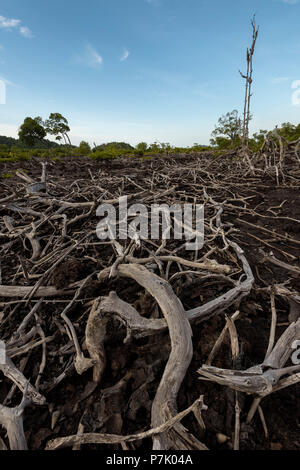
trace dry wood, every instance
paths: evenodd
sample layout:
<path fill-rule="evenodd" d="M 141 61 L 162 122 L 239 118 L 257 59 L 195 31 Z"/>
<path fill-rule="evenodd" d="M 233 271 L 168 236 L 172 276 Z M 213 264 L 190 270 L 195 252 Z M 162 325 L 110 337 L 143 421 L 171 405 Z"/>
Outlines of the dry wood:
<path fill-rule="evenodd" d="M 88 433 L 60 438 L 50 441 L 47 445 L 47 450 L 57 450 L 75 445 L 92 444 L 116 444 L 124 442 L 132 442 L 150 437 L 159 435 L 168 431 L 173 428 L 175 424 L 179 422 L 187 415 L 197 409 L 201 412 L 202 409 L 207 409 L 203 402 L 203 397 L 200 397 L 187 409 L 179 413 L 163 424 L 146 432 L 140 433 L 133 435 L 123 436 L 103 434 Z M 208 450 L 204 444 L 201 450 Z"/>
<path fill-rule="evenodd" d="M 0 404 L 0 424 L 6 429 L 9 441 L 10 446 L 10 450 L 26 450 L 28 449 L 23 426 L 23 420 L 22 416 L 25 408 L 31 403 L 26 394 L 26 388 L 21 402 L 17 407 L 13 408 L 9 408 L 4 406 Z"/>
<path fill-rule="evenodd" d="M 145 172 L 140 161 L 135 162 L 137 177 L 131 174 L 125 165 L 120 173 L 102 163 L 92 169 L 91 162 L 73 162 L 80 170 L 80 177 L 67 182 L 51 176 L 52 162 L 43 163 L 41 178 L 18 172 L 15 188 L 1 183 L 0 218 L 1 263 L 0 270 L 0 334 L 6 344 L 7 362 L 0 365 L 6 384 L 12 379 L 13 385 L 0 408 L 8 426 L 11 421 L 20 434 L 10 442 L 10 448 L 27 446 L 21 431 L 23 424 L 21 408 L 8 408 L 16 388 L 27 394 L 33 406 L 44 405 L 49 393 L 59 386 L 64 394 L 70 393 L 71 412 L 67 405 L 49 406 L 49 431 L 55 432 L 58 439 L 53 441 L 50 434 L 49 448 L 72 447 L 78 449 L 86 443 L 119 444 L 124 449 L 131 449 L 131 442 L 152 436 L 155 450 L 174 449 L 178 450 L 205 449 L 206 436 L 201 403 L 189 408 L 199 424 L 194 436 L 180 421 L 185 414 L 177 414 L 178 389 L 184 390 L 187 407 L 195 399 L 189 386 L 194 370 L 187 370 L 193 355 L 191 327 L 202 337 L 201 341 L 209 340 L 218 314 L 227 319 L 226 325 L 212 350 L 207 364 L 200 369 L 201 377 L 236 390 L 226 395 L 230 413 L 225 420 L 233 426 L 233 442 L 223 441 L 235 449 L 243 448 L 244 392 L 255 397 L 246 421 L 254 426 L 252 419 L 257 409 L 266 435 L 267 424 L 260 404 L 268 395 L 299 383 L 299 365 L 287 366 L 294 341 L 299 340 L 300 295 L 297 290 L 298 262 L 296 249 L 299 242 L 295 231 L 288 228 L 299 223 L 298 217 L 288 211 L 289 192 L 299 189 L 298 154 L 299 142 L 289 143 L 275 133 L 257 154 L 245 151 L 244 159 L 238 159 L 235 150 L 213 158 L 207 153 L 152 160 Z M 95 211 L 98 204 L 108 203 L 118 207 L 119 197 L 126 194 L 129 201 L 145 204 L 149 211 L 153 203 L 166 204 L 203 203 L 205 207 L 205 242 L 201 250 L 189 253 L 183 240 L 144 240 L 135 232 L 132 239 L 99 241 L 95 234 L 96 222 Z M 240 362 L 249 351 L 244 352 L 245 332 L 241 341 L 238 337 L 239 325 L 248 321 L 255 325 L 258 315 L 267 314 L 266 297 L 271 294 L 272 317 L 269 343 L 264 363 L 243 371 Z M 227 358 L 218 356 L 218 368 L 211 366 L 227 332 L 230 336 L 233 364 L 225 363 Z M 291 323 L 275 344 L 277 319 L 275 296 L 281 297 L 278 316 L 285 312 Z M 151 430 L 127 436 L 118 435 L 142 415 L 144 430 L 151 418 Z M 286 193 L 277 203 L 254 202 L 258 196 L 275 188 Z M 72 393 L 76 372 L 81 374 L 82 389 Z M 273 251 L 267 253 L 253 249 L 253 242 L 268 247 Z M 248 85 L 246 120 L 249 116 L 251 90 Z M 38 429 L 27 430 L 31 446 Z M 61 422 L 67 426 L 69 437 L 62 438 Z M 102 434 L 87 431 L 90 426 L 101 430 Z M 48 412 L 32 410 L 36 418 Z M 198 351 L 194 351 L 194 358 L 201 361 Z M 230 429 L 224 429 L 223 434 L 230 435 Z M 278 271 L 284 277 L 275 279 Z M 174 224 L 181 223 L 172 216 Z M 13 413 L 20 413 L 17 421 Z M 256 267 L 255 278 L 251 268 Z"/>

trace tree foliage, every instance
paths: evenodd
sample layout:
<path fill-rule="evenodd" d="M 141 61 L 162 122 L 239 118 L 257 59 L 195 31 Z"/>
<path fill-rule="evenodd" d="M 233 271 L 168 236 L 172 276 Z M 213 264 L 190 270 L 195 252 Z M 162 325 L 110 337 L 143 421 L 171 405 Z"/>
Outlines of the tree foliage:
<path fill-rule="evenodd" d="M 34 118 L 26 117 L 24 121 L 19 130 L 19 138 L 23 143 L 29 147 L 33 147 L 37 141 L 43 141 L 47 134 L 45 128 L 41 124 L 41 118 L 39 117 Z"/>
<path fill-rule="evenodd" d="M 112 142 L 108 143 L 104 143 L 98 146 L 95 146 L 93 150 L 93 152 L 106 150 L 119 151 L 132 151 L 135 149 L 130 144 L 123 142 Z"/>
<path fill-rule="evenodd" d="M 85 141 L 82 141 L 80 144 L 78 149 L 79 155 L 86 156 L 90 154 L 91 152 L 91 148 L 89 144 Z"/>
<path fill-rule="evenodd" d="M 146 152 L 148 147 L 147 143 L 145 142 L 141 142 L 137 144 L 136 147 L 137 152 L 138 152 L 142 154 Z"/>
<path fill-rule="evenodd" d="M 212 134 L 211 145 L 218 145 L 217 138 L 221 137 L 227 139 L 234 145 L 240 143 L 240 139 L 241 121 L 239 114 L 237 110 L 232 111 L 227 113 L 219 118 L 218 123 L 215 127 L 214 132 L 213 130 Z"/>
<path fill-rule="evenodd" d="M 44 122 L 46 132 L 51 135 L 55 136 L 55 140 L 61 141 L 63 138 L 65 145 L 69 144 L 70 146 L 72 145 L 70 139 L 68 135 L 68 132 L 70 132 L 70 128 L 67 119 L 59 113 L 51 113 L 48 119 Z"/>
<path fill-rule="evenodd" d="M 281 136 L 282 137 L 288 141 L 292 141 L 296 140 L 300 138 L 300 124 L 296 125 L 294 125 L 289 122 L 282 124 L 280 129 L 278 129 L 278 132 Z"/>
<path fill-rule="evenodd" d="M 13 147 L 18 147 L 16 148 L 24 149 L 28 148 L 28 145 L 27 145 L 19 139 L 17 139 L 10 137 L 4 136 L 0 136 L 0 150 L 2 151 L 10 149 Z M 59 144 L 56 142 L 51 141 L 47 139 L 43 139 L 43 141 L 36 141 L 35 146 L 34 144 L 33 148 L 45 149 L 54 148 L 58 148 Z"/>
<path fill-rule="evenodd" d="M 276 133 L 282 137 L 284 141 L 289 142 L 297 141 L 300 137 L 300 124 L 295 125 L 288 122 L 282 124 L 281 127 L 276 127 Z M 249 142 L 250 146 L 254 151 L 261 147 L 266 138 L 276 140 L 275 129 L 271 131 L 261 130 L 257 133 L 253 133 L 253 138 Z"/>

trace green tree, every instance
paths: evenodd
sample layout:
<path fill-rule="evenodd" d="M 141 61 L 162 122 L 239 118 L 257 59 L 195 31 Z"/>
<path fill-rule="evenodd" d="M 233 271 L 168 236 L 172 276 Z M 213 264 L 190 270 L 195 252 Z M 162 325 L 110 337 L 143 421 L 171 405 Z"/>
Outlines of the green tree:
<path fill-rule="evenodd" d="M 49 117 L 45 122 L 45 124 L 46 132 L 57 137 L 54 138 L 59 141 L 63 139 L 65 144 L 69 143 L 70 147 L 72 145 L 70 139 L 68 135 L 68 132 L 70 132 L 69 124 L 67 119 L 59 113 L 51 113 Z"/>
<path fill-rule="evenodd" d="M 278 133 L 284 138 L 288 141 L 291 141 L 296 140 L 300 138 L 300 123 L 298 126 L 294 125 L 289 122 L 282 124 L 280 129 L 278 129 Z"/>
<path fill-rule="evenodd" d="M 106 150 L 111 151 L 119 151 L 119 154 L 124 153 L 131 153 L 134 149 L 130 144 L 123 142 L 110 142 L 108 143 L 102 144 L 98 146 L 94 146 L 93 151 L 93 152 Z"/>
<path fill-rule="evenodd" d="M 91 148 L 89 144 L 87 143 L 88 142 L 82 141 L 79 146 L 79 154 L 83 156 L 86 156 L 91 153 Z"/>
<path fill-rule="evenodd" d="M 288 122 L 282 124 L 280 128 L 276 128 L 276 133 L 282 137 L 285 142 L 290 142 L 298 140 L 300 137 L 300 124 L 295 125 Z M 265 138 L 267 137 L 272 140 L 276 140 L 275 129 L 273 131 L 261 130 L 257 133 L 254 133 L 252 139 L 249 140 L 253 142 L 256 148 L 260 148 L 264 142 Z"/>
<path fill-rule="evenodd" d="M 144 154 L 147 150 L 148 146 L 147 143 L 143 142 L 140 142 L 140 143 L 136 145 L 136 150 L 140 153 Z"/>
<path fill-rule="evenodd" d="M 163 143 L 159 142 L 160 146 L 163 151 L 167 153 L 171 150 L 171 146 L 170 143 Z"/>
<path fill-rule="evenodd" d="M 162 150 L 160 146 L 157 142 L 155 142 L 151 144 L 150 145 L 148 149 L 150 152 L 157 153 L 162 153 Z"/>
<path fill-rule="evenodd" d="M 211 141 L 210 141 L 212 145 L 218 145 L 216 138 L 220 137 L 228 139 L 231 141 L 232 145 L 236 145 L 240 143 L 241 121 L 237 110 L 233 110 L 232 112 L 228 112 L 227 114 L 220 117 L 218 121 L 218 125 L 216 125 L 214 130 L 212 133 L 212 137 Z"/>
<path fill-rule="evenodd" d="M 214 139 L 214 145 L 218 147 L 218 149 L 224 150 L 229 149 L 232 147 L 232 141 L 226 137 L 218 136 Z"/>
<path fill-rule="evenodd" d="M 29 147 L 33 147 L 37 141 L 43 141 L 47 134 L 45 128 L 42 126 L 40 117 L 32 118 L 27 116 L 24 121 L 20 128 L 18 133 L 20 141 Z"/>
<path fill-rule="evenodd" d="M 260 130 L 259 133 L 254 133 L 253 135 L 253 139 L 258 146 L 261 146 L 263 143 L 266 137 L 269 133 L 269 131 L 265 130 Z"/>

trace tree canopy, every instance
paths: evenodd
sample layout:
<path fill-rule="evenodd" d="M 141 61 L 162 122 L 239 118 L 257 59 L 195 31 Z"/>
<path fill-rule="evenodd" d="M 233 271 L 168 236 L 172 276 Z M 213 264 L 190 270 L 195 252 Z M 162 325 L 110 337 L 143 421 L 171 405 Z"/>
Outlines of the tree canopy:
<path fill-rule="evenodd" d="M 41 124 L 41 117 L 32 118 L 27 116 L 24 121 L 19 130 L 19 139 L 25 144 L 29 147 L 33 147 L 37 141 L 43 141 L 47 134 L 45 129 Z"/>
<path fill-rule="evenodd" d="M 60 141 L 63 139 L 65 144 L 69 143 L 70 147 L 72 145 L 70 139 L 68 135 L 68 132 L 70 132 L 70 128 L 67 119 L 59 113 L 51 113 L 49 117 L 45 122 L 44 124 L 46 132 L 51 135 L 55 136 L 56 140 Z"/>
<path fill-rule="evenodd" d="M 241 120 L 239 114 L 237 110 L 232 111 L 227 113 L 219 118 L 218 123 L 215 127 L 214 131 L 212 133 L 212 137 L 211 142 L 212 146 L 217 144 L 217 138 L 219 137 L 223 138 L 228 139 L 234 144 L 240 141 L 241 124 Z"/>

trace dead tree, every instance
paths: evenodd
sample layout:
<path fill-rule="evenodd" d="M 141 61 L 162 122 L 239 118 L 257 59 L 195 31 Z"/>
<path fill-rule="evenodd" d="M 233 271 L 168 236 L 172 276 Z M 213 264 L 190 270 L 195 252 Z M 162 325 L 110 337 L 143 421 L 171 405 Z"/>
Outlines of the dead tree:
<path fill-rule="evenodd" d="M 252 42 L 251 49 L 247 48 L 247 57 L 246 55 L 247 63 L 247 72 L 245 76 L 240 70 L 239 73 L 241 74 L 242 78 L 246 80 L 245 92 L 244 107 L 243 119 L 242 134 L 242 142 L 244 146 L 248 146 L 249 134 L 250 110 L 250 103 L 252 94 L 251 91 L 253 79 L 253 57 L 255 49 L 256 41 L 258 36 L 259 28 L 256 28 L 255 15 L 251 21 L 251 23 L 253 30 Z"/>

